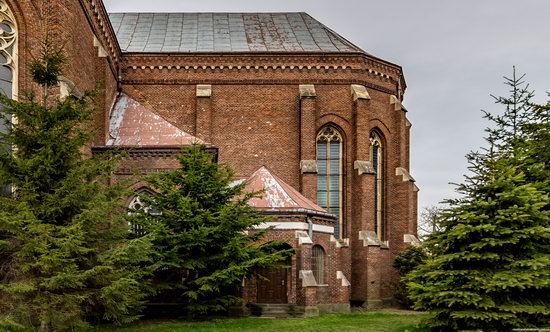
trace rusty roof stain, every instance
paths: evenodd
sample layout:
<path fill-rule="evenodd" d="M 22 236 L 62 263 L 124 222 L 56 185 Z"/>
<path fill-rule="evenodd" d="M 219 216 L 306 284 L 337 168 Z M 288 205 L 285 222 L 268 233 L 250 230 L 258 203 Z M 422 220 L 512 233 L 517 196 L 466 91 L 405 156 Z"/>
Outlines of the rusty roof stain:
<path fill-rule="evenodd" d="M 326 210 L 322 208 L 305 197 L 300 193 L 271 172 L 263 165 L 249 177 L 246 181 L 244 192 L 253 192 L 264 191 L 262 195 L 251 199 L 248 203 L 253 207 L 264 210 L 307 212 L 325 215 L 329 215 Z M 240 182 L 243 180 L 236 180 Z"/>
<path fill-rule="evenodd" d="M 109 137 L 106 144 L 108 146 L 135 146 L 139 147 L 150 146 L 163 146 L 190 145 L 194 143 L 204 144 L 204 142 L 188 133 L 176 127 L 155 113 L 127 95 L 122 92 L 118 97 L 114 105 L 110 116 L 109 127 Z"/>
<path fill-rule="evenodd" d="M 306 13 L 110 13 L 109 17 L 121 48 L 123 52 L 157 53 L 161 52 L 172 53 L 203 52 L 306 52 L 365 53 L 365 52 Z"/>

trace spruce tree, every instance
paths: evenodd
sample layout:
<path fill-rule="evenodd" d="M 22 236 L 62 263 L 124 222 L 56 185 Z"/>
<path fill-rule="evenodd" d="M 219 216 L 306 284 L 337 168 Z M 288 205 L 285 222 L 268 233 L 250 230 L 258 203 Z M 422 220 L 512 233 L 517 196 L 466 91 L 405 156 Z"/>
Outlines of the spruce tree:
<path fill-rule="evenodd" d="M 0 198 L 0 329 L 35 326 L 42 331 L 72 330 L 102 320 L 125 322 L 136 318 L 149 287 L 142 280 L 147 272 L 138 266 L 149 259 L 150 240 L 145 236 L 128 240 L 127 210 L 121 205 L 125 194 L 121 184 L 109 185 L 117 158 L 112 155 L 88 157 L 83 152 L 93 136 L 91 94 L 79 98 L 69 97 L 61 102 L 47 97 L 61 72 L 64 55 L 54 44 L 45 41 L 41 56 L 32 63 L 32 76 L 41 88 L 42 99 L 29 94 L 19 102 L 0 95 L 1 110 L 0 117 L 9 130 L 0 134 L 0 184 L 13 187 L 11 194 Z"/>
<path fill-rule="evenodd" d="M 149 177 L 148 182 L 155 195 L 142 195 L 142 201 L 147 208 L 134 211 L 134 223 L 141 226 L 141 230 L 154 233 L 156 256 L 154 284 L 158 293 L 152 302 L 169 302 L 183 304 L 188 314 L 204 313 L 227 310 L 229 306 L 240 303 L 238 289 L 244 277 L 252 275 L 256 268 L 281 265 L 292 250 L 277 250 L 277 242 L 262 244 L 262 239 L 266 231 L 253 231 L 252 227 L 268 220 L 248 204 L 248 200 L 259 193 L 243 193 L 244 183 L 233 185 L 233 171 L 226 165 L 213 162 L 213 155 L 202 146 L 196 145 L 184 149 L 178 157 L 180 168 L 168 172 L 155 174 Z"/>
<path fill-rule="evenodd" d="M 417 309 L 430 311 L 435 315 L 427 324 L 437 331 L 448 331 L 478 329 L 486 331 L 503 331 L 520 328 L 548 327 L 550 323 L 550 221 L 548 177 L 536 170 L 548 169 L 548 161 L 540 149 L 549 146 L 548 136 L 542 135 L 540 127 L 548 127 L 548 116 L 544 121 L 540 108 L 531 104 L 532 94 L 522 80 L 522 76 L 518 78 L 515 74 L 506 81 L 511 93 L 509 98 L 496 98 L 497 103 L 505 106 L 502 115 L 485 114 L 494 125 L 487 132 L 488 147 L 479 152 L 472 152 L 467 156 L 471 173 L 458 188 L 461 198 L 447 201 L 451 205 L 443 214 L 442 231 L 432 235 L 427 244 L 432 255 L 408 276 L 410 295 Z"/>

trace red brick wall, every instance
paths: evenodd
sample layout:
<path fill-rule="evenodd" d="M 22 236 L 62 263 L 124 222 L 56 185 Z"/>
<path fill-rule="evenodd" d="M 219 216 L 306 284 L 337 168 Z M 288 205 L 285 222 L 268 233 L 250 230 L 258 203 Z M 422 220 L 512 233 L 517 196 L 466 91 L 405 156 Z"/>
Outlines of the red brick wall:
<path fill-rule="evenodd" d="M 316 174 L 301 175 L 299 167 L 302 158 L 314 159 L 314 135 L 324 124 L 333 123 L 340 128 L 345 138 L 345 192 L 345 236 L 351 241 L 351 248 L 342 248 L 333 253 L 334 242 L 322 244 L 352 283 L 354 292 L 351 296 L 360 300 L 367 296 L 385 297 L 389 292 L 372 290 L 364 278 L 354 276 L 372 273 L 393 275 L 391 265 L 394 256 L 405 247 L 402 234 L 415 232 L 416 198 L 412 184 L 395 175 L 396 167 L 409 168 L 409 138 L 403 111 L 390 104 L 390 95 L 398 95 L 401 67 L 359 54 L 205 54 L 155 55 L 129 54 L 122 56 L 113 36 L 102 4 L 85 0 L 54 0 L 47 2 L 28 0 L 8 0 L 18 20 L 20 39 L 19 45 L 20 91 L 32 89 L 27 70 L 32 55 L 36 53 L 46 25 L 50 34 L 65 46 L 69 58 L 64 75 L 74 82 L 79 90 L 97 89 L 96 107 L 98 111 L 95 121 L 97 126 L 95 145 L 104 145 L 109 111 L 118 86 L 131 96 L 152 109 L 171 123 L 193 135 L 197 129 L 197 108 L 208 109 L 208 121 L 199 123 L 199 131 L 210 132 L 203 126 L 211 126 L 210 142 L 219 148 L 219 160 L 234 167 L 238 176 L 247 176 L 263 165 L 308 197 L 315 201 Z M 353 165 L 355 160 L 370 160 L 370 147 L 366 140 L 374 128 L 383 136 L 385 167 L 385 217 L 389 250 L 371 250 L 358 256 L 355 250 L 362 251 L 362 242 L 358 240 L 358 231 L 370 229 L 369 221 L 373 206 L 368 200 L 372 200 L 367 175 L 356 175 Z M 127 166 L 156 169 L 174 165 L 167 160 L 150 156 L 139 160 L 129 160 Z M 366 86 L 371 99 L 354 101 L 350 89 L 351 83 Z M 315 84 L 316 97 L 300 103 L 299 84 Z M 196 84 L 212 84 L 212 94 L 208 101 L 197 102 Z M 109 56 L 100 58 L 94 42 L 94 35 Z M 300 110 L 313 113 L 303 118 Z M 328 289 L 331 297 L 337 295 Z M 117 78 L 120 67 L 121 80 Z"/>

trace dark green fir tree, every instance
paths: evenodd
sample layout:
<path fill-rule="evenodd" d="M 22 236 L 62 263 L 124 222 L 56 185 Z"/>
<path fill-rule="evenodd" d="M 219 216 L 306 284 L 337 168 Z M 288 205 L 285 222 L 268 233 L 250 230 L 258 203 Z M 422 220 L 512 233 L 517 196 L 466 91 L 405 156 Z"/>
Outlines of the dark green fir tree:
<path fill-rule="evenodd" d="M 63 52 L 58 50 L 51 42 L 45 42 L 41 55 L 32 64 L 32 77 L 42 88 L 39 93 L 45 96 L 38 99 L 30 95 L 18 102 L 5 96 L 0 96 L 2 107 L 0 115 L 8 130 L 0 135 L 0 185 L 11 186 L 10 194 L 0 197 L 0 330 L 35 327 L 41 331 L 55 331 L 72 330 L 100 321 L 126 322 L 136 318 L 149 287 L 142 281 L 147 271 L 138 267 L 148 261 L 151 242 L 146 236 L 128 240 L 127 212 L 122 205 L 124 192 L 120 185 L 108 185 L 117 160 L 112 156 L 88 157 L 83 152 L 92 137 L 92 110 L 89 93 L 81 98 L 69 97 L 62 101 L 47 99 L 48 92 L 56 86 L 64 60 Z"/>
<path fill-rule="evenodd" d="M 549 146 L 548 135 L 542 132 L 540 128 L 548 128 L 548 117 L 544 115 L 544 107 L 534 106 L 531 102 L 532 94 L 522 80 L 515 75 L 505 83 L 511 88 L 509 98 L 496 98 L 497 103 L 504 106 L 504 111 L 501 115 L 485 114 L 494 126 L 487 130 L 488 148 L 479 152 L 471 153 L 467 156 L 471 173 L 458 188 L 461 198 L 449 201 L 450 207 L 443 214 L 442 230 L 429 239 L 427 245 L 432 255 L 408 276 L 410 294 L 415 303 L 415 309 L 432 311 L 434 317 L 426 323 L 436 331 L 476 330 L 491 331 L 507 331 L 517 328 L 541 328 L 550 326 L 550 219 L 548 178 L 542 170 L 548 169 L 548 160 L 541 151 Z"/>
<path fill-rule="evenodd" d="M 156 264 L 155 283 L 157 294 L 153 301 L 182 303 L 189 314 L 201 314 L 218 311 L 224 311 L 241 300 L 238 289 L 244 278 L 253 274 L 256 268 L 281 265 L 292 252 L 288 250 L 278 250 L 277 243 L 262 244 L 262 239 L 266 231 L 253 231 L 252 227 L 266 221 L 257 211 L 248 205 L 248 200 L 258 193 L 243 194 L 243 184 L 232 185 L 233 171 L 227 166 L 213 162 L 213 155 L 202 146 L 196 145 L 184 149 L 178 157 L 181 167 L 171 172 L 155 174 L 149 178 L 150 187 L 156 194 L 142 196 L 142 201 L 147 208 L 136 211 L 134 222 L 155 235 Z"/>

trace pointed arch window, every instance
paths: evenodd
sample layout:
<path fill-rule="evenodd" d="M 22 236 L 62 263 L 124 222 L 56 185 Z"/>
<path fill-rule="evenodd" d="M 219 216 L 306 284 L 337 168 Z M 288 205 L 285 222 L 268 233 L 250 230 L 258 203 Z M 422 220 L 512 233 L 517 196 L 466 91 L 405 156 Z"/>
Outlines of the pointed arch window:
<path fill-rule="evenodd" d="M 333 126 L 326 126 L 319 131 L 316 142 L 316 151 L 318 172 L 317 181 L 317 202 L 321 207 L 326 208 L 328 212 L 337 216 L 337 224 L 335 228 L 335 236 L 339 237 L 342 234 L 343 212 L 343 138 L 339 131 Z"/>
<path fill-rule="evenodd" d="M 385 240 L 385 235 L 386 229 L 384 221 L 384 212 L 383 208 L 384 204 L 384 169 L 383 148 L 382 140 L 377 133 L 373 132 L 370 137 L 371 145 L 371 153 L 372 163 L 375 173 L 375 182 L 373 195 L 374 199 L 375 214 L 374 219 L 374 229 L 377 235 L 380 240 Z"/>
<path fill-rule="evenodd" d="M 325 267 L 325 252 L 323 248 L 319 245 L 315 245 L 312 249 L 312 268 L 313 274 L 316 280 L 317 284 L 322 285 L 320 284 L 325 284 L 325 279 L 324 275 Z"/>
<path fill-rule="evenodd" d="M 152 216 L 157 216 L 162 215 L 160 211 L 154 208 L 147 206 L 147 204 L 143 203 L 141 197 L 148 196 L 152 198 L 153 194 L 147 190 L 140 190 L 136 195 L 130 202 L 128 206 L 130 215 L 132 211 L 136 211 L 140 210 Z M 130 220 L 128 223 L 129 228 L 129 232 L 135 235 L 143 235 L 146 233 L 144 229 L 143 225 L 132 223 Z"/>
<path fill-rule="evenodd" d="M 17 94 L 17 48 L 18 34 L 16 22 L 13 13 L 10 9 L 5 0 L 0 0 L 0 92 L 10 98 L 16 98 Z M 0 120 L 0 132 L 6 132 L 11 124 L 11 118 L 8 116 L 5 121 Z M 12 191 L 11 187 L 4 184 L 0 183 L 0 195 L 10 195 Z M 10 149 L 10 147 L 4 145 L 0 141 L 0 149 Z M 2 112 L 2 107 L 0 104 L 0 112 Z"/>

